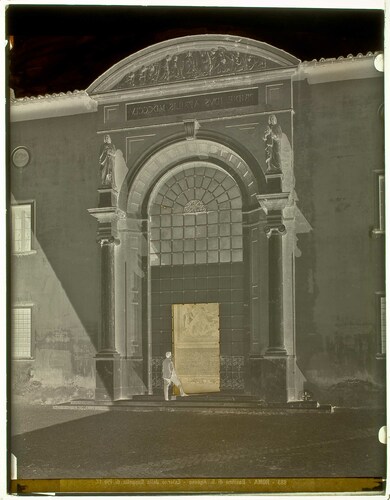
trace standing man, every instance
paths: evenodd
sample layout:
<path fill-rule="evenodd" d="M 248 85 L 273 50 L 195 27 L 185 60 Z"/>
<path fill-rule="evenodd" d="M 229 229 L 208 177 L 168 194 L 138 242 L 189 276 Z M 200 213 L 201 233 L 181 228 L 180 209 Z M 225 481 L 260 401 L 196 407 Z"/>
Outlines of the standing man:
<path fill-rule="evenodd" d="M 172 355 L 171 352 L 166 352 L 166 357 L 163 362 L 162 367 L 162 374 L 164 382 L 164 398 L 167 402 L 169 399 L 169 393 L 168 393 L 170 385 L 173 384 L 180 389 L 180 396 L 188 396 L 184 391 L 181 382 L 176 373 L 172 359 Z"/>

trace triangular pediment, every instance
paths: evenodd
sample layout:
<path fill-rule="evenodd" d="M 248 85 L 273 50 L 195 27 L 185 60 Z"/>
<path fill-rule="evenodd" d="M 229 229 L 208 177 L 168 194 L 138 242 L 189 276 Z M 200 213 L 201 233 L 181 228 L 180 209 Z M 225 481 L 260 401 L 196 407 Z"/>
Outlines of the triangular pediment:
<path fill-rule="evenodd" d="M 166 41 L 146 48 L 130 56 L 116 64 L 94 82 L 87 90 L 89 95 L 164 85 L 173 83 L 206 79 L 214 79 L 231 75 L 247 74 L 274 70 L 280 68 L 296 67 L 300 61 L 292 55 L 265 43 L 246 38 L 222 35 L 196 35 Z"/>

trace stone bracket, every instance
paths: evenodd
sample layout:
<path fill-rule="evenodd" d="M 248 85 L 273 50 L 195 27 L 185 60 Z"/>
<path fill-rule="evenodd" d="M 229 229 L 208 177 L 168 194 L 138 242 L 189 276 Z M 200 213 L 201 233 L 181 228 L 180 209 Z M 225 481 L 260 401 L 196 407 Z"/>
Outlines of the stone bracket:
<path fill-rule="evenodd" d="M 109 206 L 107 207 L 101 207 L 88 209 L 89 213 L 98 220 L 97 239 L 98 242 L 112 238 L 114 238 L 116 244 L 120 243 L 117 237 L 117 232 L 116 223 L 118 220 L 123 218 L 124 213 L 119 209 L 113 206 Z"/>
<path fill-rule="evenodd" d="M 287 205 L 289 200 L 290 194 L 289 192 L 281 192 L 279 193 L 265 194 L 256 196 L 257 200 L 258 200 L 261 207 L 268 216 L 268 212 L 275 212 L 277 211 L 282 212 Z"/>

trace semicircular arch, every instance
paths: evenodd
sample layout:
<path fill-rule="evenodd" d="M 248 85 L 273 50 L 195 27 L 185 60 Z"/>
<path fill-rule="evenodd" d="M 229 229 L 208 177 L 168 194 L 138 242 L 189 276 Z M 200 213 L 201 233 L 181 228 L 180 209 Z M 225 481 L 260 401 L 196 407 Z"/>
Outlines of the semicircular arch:
<path fill-rule="evenodd" d="M 178 165 L 163 175 L 152 189 L 151 194 L 148 198 L 147 214 L 160 213 L 187 213 L 236 208 L 242 208 L 241 197 L 241 191 L 234 178 L 223 168 L 210 162 L 197 160 Z"/>
<path fill-rule="evenodd" d="M 207 139 L 196 139 L 191 141 L 181 141 L 167 145 L 149 157 L 138 170 L 137 174 L 130 180 L 125 180 L 119 199 L 119 206 L 130 216 L 143 218 L 147 216 L 147 202 L 152 189 L 163 175 L 173 168 L 181 164 L 186 164 L 190 161 L 206 161 L 226 170 L 236 181 L 242 193 L 243 203 L 243 209 L 250 209 L 257 205 L 256 195 L 260 194 L 257 180 L 247 163 L 234 151 L 225 145 Z"/>

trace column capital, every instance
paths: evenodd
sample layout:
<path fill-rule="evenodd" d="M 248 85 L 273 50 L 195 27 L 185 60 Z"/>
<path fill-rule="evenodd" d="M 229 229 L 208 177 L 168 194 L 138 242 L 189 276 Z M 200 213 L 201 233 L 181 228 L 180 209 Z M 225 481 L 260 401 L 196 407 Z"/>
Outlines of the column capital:
<path fill-rule="evenodd" d="M 126 218 L 126 214 L 121 210 L 115 207 L 112 206 L 108 207 L 101 207 L 88 209 L 88 211 L 93 217 L 97 219 L 98 223 L 97 236 L 97 241 L 103 246 L 114 242 L 117 244 L 120 242 L 116 238 L 118 231 L 117 227 L 118 221 Z"/>
<path fill-rule="evenodd" d="M 287 232 L 286 226 L 283 224 L 272 224 L 268 223 L 264 228 L 264 232 L 265 232 L 268 238 L 269 238 L 274 234 L 284 236 Z"/>
<path fill-rule="evenodd" d="M 101 235 L 103 236 L 98 237 L 97 241 L 100 245 L 101 247 L 116 244 L 114 245 L 119 245 L 121 241 L 113 236 L 105 236 Z"/>

